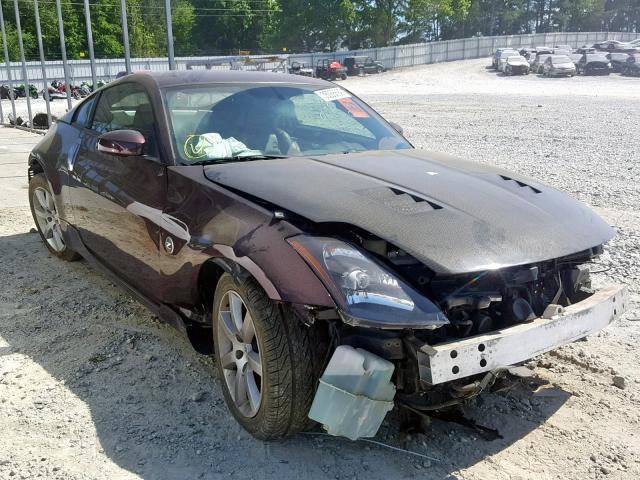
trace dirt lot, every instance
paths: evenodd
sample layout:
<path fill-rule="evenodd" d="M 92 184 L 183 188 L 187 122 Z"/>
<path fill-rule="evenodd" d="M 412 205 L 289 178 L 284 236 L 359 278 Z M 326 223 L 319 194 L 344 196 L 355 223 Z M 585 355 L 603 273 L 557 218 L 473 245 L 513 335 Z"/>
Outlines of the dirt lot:
<path fill-rule="evenodd" d="M 24 160 L 34 137 L 14 130 L 0 129 L 0 431 L 0 478 L 97 479 L 281 478 L 392 479 L 400 478 L 543 479 L 640 478 L 640 308 L 640 142 L 636 141 L 640 101 L 640 81 L 616 76 L 602 78 L 545 79 L 534 77 L 506 78 L 484 69 L 485 60 L 449 63 L 349 80 L 343 85 L 360 94 L 389 119 L 398 122 L 415 145 L 509 168 L 544 181 L 595 207 L 619 232 L 599 265 L 598 283 L 624 282 L 631 287 L 633 310 L 600 334 L 532 361 L 534 381 L 511 382 L 501 391 L 484 395 L 465 408 L 468 417 L 499 431 L 502 438 L 487 441 L 470 428 L 435 420 L 424 434 L 403 432 L 398 414 L 389 416 L 376 440 L 428 456 L 432 460 L 375 445 L 313 434 L 271 443 L 255 441 L 240 429 L 228 414 L 209 359 L 196 354 L 181 335 L 161 322 L 83 262 L 66 264 L 49 257 L 32 228 L 26 200 Z"/>

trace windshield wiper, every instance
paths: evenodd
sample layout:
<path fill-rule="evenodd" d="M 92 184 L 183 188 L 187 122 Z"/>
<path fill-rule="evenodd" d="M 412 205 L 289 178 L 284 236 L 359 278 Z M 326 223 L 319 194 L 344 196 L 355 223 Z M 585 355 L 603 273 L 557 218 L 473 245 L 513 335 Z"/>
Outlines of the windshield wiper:
<path fill-rule="evenodd" d="M 209 159 L 193 162 L 189 162 L 188 165 L 205 165 L 221 163 L 225 163 L 247 161 L 259 160 L 276 159 L 282 159 L 289 158 L 288 156 L 282 155 L 258 154 L 253 155 L 238 155 L 233 157 L 213 159 Z"/>

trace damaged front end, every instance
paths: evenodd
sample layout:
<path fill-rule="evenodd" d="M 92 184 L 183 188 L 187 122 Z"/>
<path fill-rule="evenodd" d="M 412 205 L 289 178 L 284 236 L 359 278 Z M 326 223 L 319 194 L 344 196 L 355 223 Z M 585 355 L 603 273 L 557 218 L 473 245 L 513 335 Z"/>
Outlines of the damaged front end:
<path fill-rule="evenodd" d="M 417 260 L 385 241 L 359 231 L 352 231 L 342 240 L 326 236 L 298 236 L 288 240 L 322 280 L 338 307 L 336 311 L 316 312 L 319 318 L 330 321 L 334 353 L 322 378 L 310 417 L 322 423 L 329 433 L 354 438 L 374 435 L 388 410 L 389 390 L 380 371 L 384 371 L 396 389 L 395 402 L 416 412 L 439 410 L 462 402 L 490 387 L 499 373 L 509 367 L 598 331 L 622 314 L 627 304 L 627 288 L 615 286 L 596 291 L 592 290 L 588 266 L 603 251 L 600 246 L 565 257 L 531 264 L 460 275 L 436 274 Z"/>

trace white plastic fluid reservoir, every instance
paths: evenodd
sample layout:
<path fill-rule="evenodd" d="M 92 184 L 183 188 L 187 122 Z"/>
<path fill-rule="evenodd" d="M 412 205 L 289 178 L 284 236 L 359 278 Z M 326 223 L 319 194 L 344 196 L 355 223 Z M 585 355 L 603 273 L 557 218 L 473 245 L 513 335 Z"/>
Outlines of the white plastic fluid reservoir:
<path fill-rule="evenodd" d="M 322 376 L 308 417 L 321 423 L 329 434 L 346 437 L 353 440 L 364 437 L 373 437 L 377 432 L 385 416 L 393 407 L 393 398 L 395 394 L 395 386 L 391 381 L 394 364 L 363 349 L 343 345 L 337 347 Z"/>

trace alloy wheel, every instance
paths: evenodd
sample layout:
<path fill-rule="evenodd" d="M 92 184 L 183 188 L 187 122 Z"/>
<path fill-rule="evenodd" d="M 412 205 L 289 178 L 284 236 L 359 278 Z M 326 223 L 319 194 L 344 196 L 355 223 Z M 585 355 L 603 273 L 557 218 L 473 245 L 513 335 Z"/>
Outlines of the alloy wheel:
<path fill-rule="evenodd" d="M 35 188 L 33 195 L 33 208 L 38 226 L 48 244 L 54 251 L 59 253 L 64 251 L 66 247 L 64 241 L 58 213 L 52 196 L 48 191 L 43 188 Z"/>
<path fill-rule="evenodd" d="M 259 410 L 262 399 L 262 361 L 258 345 L 253 319 L 243 300 L 237 292 L 230 290 L 223 296 L 218 311 L 217 331 L 218 349 L 218 359 L 221 363 L 225 382 L 233 402 L 242 415 L 249 418 L 254 417 Z"/>

